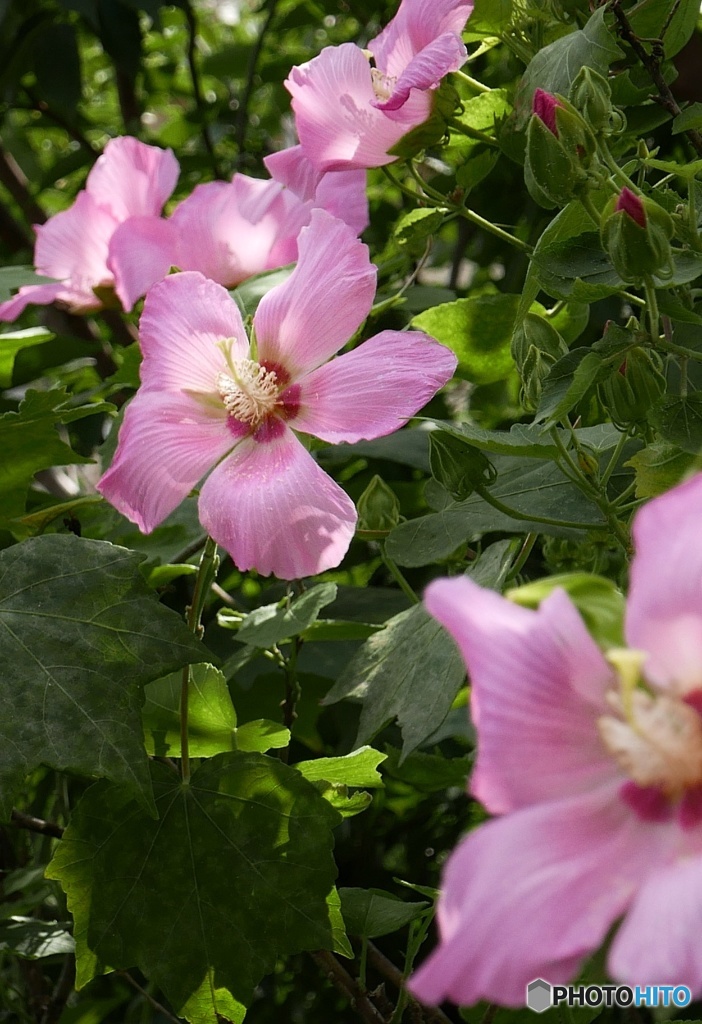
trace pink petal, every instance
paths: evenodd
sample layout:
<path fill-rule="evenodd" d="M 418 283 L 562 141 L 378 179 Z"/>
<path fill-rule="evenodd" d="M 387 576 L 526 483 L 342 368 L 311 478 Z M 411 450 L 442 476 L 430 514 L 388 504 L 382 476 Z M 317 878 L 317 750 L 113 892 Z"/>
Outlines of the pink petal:
<path fill-rule="evenodd" d="M 313 200 L 318 186 L 324 175 L 307 157 L 302 146 L 298 144 L 268 155 L 263 161 L 272 178 L 283 185 L 304 201 Z"/>
<path fill-rule="evenodd" d="M 54 284 L 32 285 L 22 286 L 16 294 L 0 305 L 0 321 L 10 322 L 15 320 L 24 310 L 29 305 L 42 305 L 57 302 L 63 302 L 68 305 L 76 312 L 84 312 L 90 309 L 99 309 L 103 303 L 92 293 L 90 295 L 71 291 L 62 282 Z"/>
<path fill-rule="evenodd" d="M 290 224 L 290 205 L 302 210 L 302 204 L 292 196 L 286 195 L 279 183 L 236 174 L 231 183 L 215 182 L 197 186 L 191 195 L 178 206 L 170 219 L 178 233 L 179 241 L 178 267 L 185 270 L 197 270 L 223 285 L 233 287 L 249 277 L 271 267 L 271 252 L 282 236 L 289 238 L 292 234 L 293 258 L 296 253 L 295 241 L 301 227 L 308 218 L 307 212 Z"/>
<path fill-rule="evenodd" d="M 155 217 L 131 217 L 117 227 L 109 243 L 108 266 L 114 276 L 116 293 L 126 311 L 130 311 L 138 299 L 146 294 L 150 287 L 167 276 L 171 267 L 176 264 L 176 234 L 170 221 Z"/>
<path fill-rule="evenodd" d="M 640 822 L 616 797 L 616 787 L 608 786 L 589 794 L 531 807 L 480 827 L 461 842 L 446 865 L 438 914 L 442 943 L 409 982 L 409 989 L 421 1000 L 434 1005 L 446 997 L 459 1004 L 472 1004 L 482 999 L 508 1006 L 524 1006 L 526 984 L 538 976 L 558 985 L 572 980 L 586 956 L 600 945 L 612 923 L 625 911 L 641 882 L 668 856 L 676 841 L 675 828 Z"/>
<path fill-rule="evenodd" d="M 113 284 L 113 279 L 107 265 L 109 241 L 118 223 L 109 211 L 99 206 L 87 192 L 81 191 L 70 208 L 51 217 L 45 224 L 36 227 L 35 266 L 38 273 L 63 281 L 70 290 L 86 296 L 91 296 L 93 287 Z"/>
<path fill-rule="evenodd" d="M 208 395 L 215 394 L 217 375 L 228 370 L 225 357 L 218 343 L 226 339 L 233 339 L 232 352 L 234 359 L 248 358 L 249 345 L 238 308 L 224 288 L 195 272 L 170 275 L 148 292 L 139 326 L 140 341 L 144 357 L 141 367 L 142 390 L 175 392 L 184 391 L 201 392 Z"/>
<path fill-rule="evenodd" d="M 662 984 L 687 985 L 695 996 L 702 994 L 702 950 L 699 939 L 702 929 L 702 857 L 699 831 L 695 852 L 666 865 L 662 863 L 641 888 L 615 937 L 608 959 L 608 968 L 612 977 L 630 985 Z"/>
<path fill-rule="evenodd" d="M 264 157 L 264 163 L 274 179 L 282 184 L 304 202 L 311 202 L 352 226 L 358 235 L 368 226 L 369 216 L 365 170 L 336 171 L 322 172 L 308 159 L 300 144 Z"/>
<path fill-rule="evenodd" d="M 389 99 L 384 101 L 376 100 L 374 105 L 383 111 L 394 111 L 402 107 L 409 97 L 412 89 L 423 90 L 434 88 L 439 85 L 443 77 L 448 73 L 459 69 L 465 62 L 467 55 L 466 49 L 458 36 L 452 33 L 447 33 L 430 42 L 416 57 L 414 57 L 399 76 Z"/>
<path fill-rule="evenodd" d="M 321 210 L 313 210 L 309 226 L 301 231 L 298 240 L 299 258 L 295 270 L 284 283 L 270 290 L 261 300 L 254 318 L 254 323 L 260 360 L 282 366 L 293 381 L 326 361 L 348 341 L 369 314 L 375 292 L 376 269 L 370 262 L 367 247 L 359 241 L 350 227 Z"/>
<path fill-rule="evenodd" d="M 388 155 L 388 150 L 411 129 L 427 119 L 431 111 L 431 96 L 427 93 L 415 93 L 401 109 L 390 116 L 373 105 L 376 98 L 373 88 L 369 63 L 362 50 L 349 42 L 337 47 L 327 47 L 313 60 L 292 70 L 285 84 L 291 94 L 298 135 L 307 156 L 319 168 L 324 171 L 376 167 L 392 162 L 396 158 Z"/>
<path fill-rule="evenodd" d="M 150 392 L 141 389 L 127 408 L 119 436 L 119 443 L 113 463 L 97 485 L 97 490 L 144 533 L 150 532 L 176 508 L 213 464 L 217 462 L 235 443 L 228 426 L 228 417 L 222 405 L 219 409 L 205 404 L 188 394 Z"/>
<path fill-rule="evenodd" d="M 603 696 L 614 675 L 565 592 L 555 590 L 537 611 L 520 607 L 462 577 L 435 581 L 426 590 L 425 607 L 453 635 L 467 663 L 471 684 L 471 711 L 479 736 L 477 763 L 471 781 L 471 792 L 494 814 L 582 792 L 613 778 L 623 780 L 613 760 L 603 749 L 596 720 L 609 709 Z"/>
<path fill-rule="evenodd" d="M 446 33 L 461 34 L 473 9 L 473 0 L 402 0 L 396 15 L 379 35 L 369 42 L 368 49 L 373 53 L 378 68 L 388 75 L 399 77 L 413 58 L 436 39 Z"/>
<path fill-rule="evenodd" d="M 130 136 L 110 140 L 87 177 L 86 189 L 96 202 L 110 209 L 119 222 L 131 216 L 159 216 L 163 206 L 175 187 L 179 172 L 178 162 L 170 149 L 165 150 L 145 144 Z"/>
<path fill-rule="evenodd" d="M 649 655 L 644 671 L 649 679 L 658 685 L 671 687 L 682 693 L 700 686 L 702 679 L 702 546 L 699 542 L 702 517 L 702 473 L 649 503 L 635 515 L 633 531 L 636 552 L 631 568 L 625 633 L 630 646 L 647 651 Z"/>
<path fill-rule="evenodd" d="M 365 342 L 352 352 L 342 355 L 317 369 L 299 382 L 299 411 L 291 424 L 294 428 L 312 434 L 332 443 L 376 438 L 397 430 L 426 403 L 453 374 L 457 361 L 453 353 L 428 336 L 415 331 L 407 332 L 385 331 Z"/>
<path fill-rule="evenodd" d="M 344 556 L 354 532 L 356 517 L 354 505 L 342 489 L 319 467 L 290 430 L 278 421 L 272 421 L 277 428 L 269 432 L 269 439 L 258 441 L 252 438 L 243 441 L 212 473 L 202 488 L 200 500 L 200 517 L 203 527 L 228 552 L 240 570 L 255 569 L 263 575 L 273 574 L 285 580 L 317 574 L 338 565 Z"/>

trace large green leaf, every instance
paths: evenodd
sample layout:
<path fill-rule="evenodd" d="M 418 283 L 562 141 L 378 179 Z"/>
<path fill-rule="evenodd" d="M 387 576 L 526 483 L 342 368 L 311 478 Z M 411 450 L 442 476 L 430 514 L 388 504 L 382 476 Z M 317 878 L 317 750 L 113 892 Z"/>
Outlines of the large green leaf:
<path fill-rule="evenodd" d="M 8 520 L 21 516 L 24 511 L 27 490 L 36 472 L 52 466 L 88 463 L 92 460 L 76 453 L 60 439 L 56 431 L 56 424 L 99 412 L 105 407 L 101 405 L 71 407 L 67 406 L 68 394 L 60 388 L 44 392 L 29 390 L 17 412 L 8 412 L 0 415 L 0 450 L 2 454 L 0 461 L 0 520 Z"/>
<path fill-rule="evenodd" d="M 203 763 L 185 786 L 178 775 L 159 763 L 151 766 L 159 820 L 151 819 L 123 790 L 103 781 L 90 789 L 78 804 L 47 873 L 62 882 L 75 923 L 79 988 L 103 969 L 136 967 L 163 990 L 177 1012 L 196 1024 L 216 1024 L 224 1020 L 240 1021 L 255 987 L 280 956 L 307 949 L 333 948 L 333 887 L 336 870 L 332 854 L 332 829 L 341 819 L 308 781 L 278 760 L 260 754 L 236 752 L 219 755 Z"/>
<path fill-rule="evenodd" d="M 42 764 L 91 776 L 111 778 L 153 810 L 146 754 L 142 739 L 140 712 L 144 684 L 182 665 L 202 659 L 203 649 L 176 613 L 160 605 L 138 570 L 144 557 L 104 542 L 85 540 L 69 535 L 48 535 L 28 540 L 0 553 L 0 660 L 4 667 L 0 682 L 0 816 L 9 817 L 15 791 L 29 771 Z"/>
<path fill-rule="evenodd" d="M 412 322 L 412 326 L 429 334 L 451 349 L 459 359 L 458 374 L 477 384 L 487 384 L 506 378 L 513 369 L 513 362 L 510 349 L 513 327 L 520 299 L 518 295 L 501 293 L 493 295 L 481 295 L 460 299 L 431 308 L 415 317 Z"/>
<path fill-rule="evenodd" d="M 206 757 L 235 749 L 264 752 L 270 749 L 287 746 L 290 740 L 289 730 L 275 722 L 264 720 L 249 722 L 238 729 L 235 711 L 224 676 L 220 670 L 210 664 L 198 664 L 191 669 L 188 707 L 189 751 L 191 757 Z M 182 672 L 170 674 L 147 685 L 143 713 L 145 739 L 147 752 L 151 755 L 181 757 L 180 709 Z"/>
<path fill-rule="evenodd" d="M 600 7 L 590 18 L 584 28 L 562 37 L 540 50 L 530 62 L 520 84 L 517 102 L 522 124 L 530 117 L 532 97 L 536 88 L 566 96 L 574 79 L 583 66 L 587 66 L 606 77 L 611 63 L 624 55 L 615 41 L 615 35 L 610 31 L 605 22 L 606 7 Z"/>
<path fill-rule="evenodd" d="M 392 933 L 421 916 L 431 905 L 427 902 L 407 902 L 393 897 L 386 893 L 358 888 L 343 888 L 339 890 L 343 917 L 349 932 L 354 935 L 366 938 L 373 938 Z"/>
<path fill-rule="evenodd" d="M 681 0 L 671 18 L 672 3 L 668 0 L 641 0 L 626 14 L 634 32 L 640 39 L 659 39 L 662 28 L 668 23 L 663 38 L 665 57 L 670 58 L 680 51 L 695 30 L 699 16 L 699 0 Z"/>
<path fill-rule="evenodd" d="M 369 638 L 352 659 L 323 702 L 328 705 L 350 696 L 363 701 L 357 744 L 365 743 L 396 717 L 403 734 L 403 754 L 408 754 L 437 729 L 450 709 L 452 702 L 464 679 L 465 670 L 455 644 L 439 624 L 429 616 L 422 606 L 418 605 L 391 618 L 383 631 Z"/>
<path fill-rule="evenodd" d="M 336 585 L 332 583 L 323 583 L 315 586 L 295 599 L 288 605 L 271 604 L 255 609 L 243 619 L 237 633 L 237 639 L 248 645 L 265 649 L 273 646 L 284 640 L 298 635 L 315 622 L 322 608 L 334 601 L 337 591 Z M 228 624 L 226 613 L 219 617 L 222 624 Z"/>
<path fill-rule="evenodd" d="M 495 531 L 523 534 L 531 529 L 557 536 L 573 536 L 573 529 L 604 527 L 602 514 L 563 474 L 556 464 L 526 459 L 496 455 L 492 461 L 498 470 L 498 480 L 489 493 L 526 518 L 514 517 L 496 509 L 476 494 L 461 502 L 450 503 L 440 511 L 401 524 L 392 531 L 387 540 L 387 554 L 402 566 L 421 566 L 448 557 L 454 550 L 474 536 Z M 529 516 L 544 517 L 557 520 L 559 525 L 530 521 Z"/>
<path fill-rule="evenodd" d="M 12 377 L 15 357 L 22 349 L 42 344 L 54 337 L 46 328 L 40 327 L 7 332 L 0 334 L 0 389 L 9 388 L 12 383 Z"/>

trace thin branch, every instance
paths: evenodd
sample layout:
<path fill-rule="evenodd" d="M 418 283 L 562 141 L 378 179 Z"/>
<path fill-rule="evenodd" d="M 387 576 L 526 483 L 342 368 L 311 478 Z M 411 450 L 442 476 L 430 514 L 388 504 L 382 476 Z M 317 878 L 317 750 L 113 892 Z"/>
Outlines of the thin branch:
<path fill-rule="evenodd" d="M 366 1024 L 386 1024 L 384 1017 L 362 991 L 356 980 L 350 975 L 331 952 L 320 950 L 310 954 L 322 972 L 348 999 L 351 1006 Z"/>
<path fill-rule="evenodd" d="M 648 53 L 640 40 L 635 34 L 626 14 L 621 8 L 621 0 L 611 0 L 611 9 L 619 25 L 619 33 L 629 44 L 643 65 L 652 81 L 658 90 L 659 95 L 655 100 L 675 118 L 682 112 L 662 74 L 658 57 Z M 690 129 L 685 133 L 698 155 L 702 157 L 702 135 L 698 130 Z"/>
<path fill-rule="evenodd" d="M 74 990 L 75 978 L 75 957 L 72 953 L 65 957 L 59 977 L 45 1011 L 41 1019 L 41 1024 L 57 1024 L 62 1015 L 69 997 Z"/>
<path fill-rule="evenodd" d="M 43 835 L 61 839 L 64 833 L 64 829 L 56 823 L 47 821 L 14 809 L 11 814 L 11 821 L 16 827 L 21 828 Z"/>
<path fill-rule="evenodd" d="M 204 144 L 209 156 L 215 178 L 222 179 L 223 175 L 219 166 L 213 142 L 206 119 L 206 109 L 202 92 L 196 60 L 196 46 L 197 24 L 195 16 L 190 0 L 180 0 L 181 5 L 188 25 L 188 40 L 187 57 L 193 89 L 193 94 L 201 125 L 201 133 Z"/>
<path fill-rule="evenodd" d="M 250 53 L 246 83 L 237 114 L 235 137 L 238 150 L 237 162 L 240 166 L 244 155 L 249 119 L 249 108 L 253 92 L 255 79 L 258 63 L 266 36 L 270 29 L 274 19 L 278 0 L 267 0 L 262 8 L 266 15 L 257 39 Z"/>
<path fill-rule="evenodd" d="M 399 990 L 405 990 L 405 979 L 400 969 L 381 952 L 370 940 L 368 946 L 368 959 L 370 964 Z M 407 992 L 408 1006 L 419 1008 L 428 1024 L 453 1024 L 439 1007 L 426 1007 Z"/>
<path fill-rule="evenodd" d="M 121 970 L 116 973 L 137 991 L 147 1000 L 154 1010 L 161 1014 L 168 1020 L 177 1024 L 182 1024 L 183 1019 L 174 1015 L 160 1003 L 147 991 L 126 971 Z"/>
<path fill-rule="evenodd" d="M 45 213 L 35 201 L 29 189 L 29 184 L 28 180 L 12 155 L 3 148 L 0 143 L 0 181 L 5 187 L 22 210 L 29 224 L 44 223 L 47 218 Z"/>

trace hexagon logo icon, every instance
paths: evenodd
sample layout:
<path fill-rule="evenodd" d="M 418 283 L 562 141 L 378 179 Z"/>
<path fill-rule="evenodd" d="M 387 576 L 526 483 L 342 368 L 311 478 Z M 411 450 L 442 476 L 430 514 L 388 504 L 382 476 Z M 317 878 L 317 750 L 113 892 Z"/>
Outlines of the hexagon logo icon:
<path fill-rule="evenodd" d="M 539 978 L 530 982 L 526 988 L 526 1004 L 529 1009 L 537 1013 L 542 1013 L 551 1007 L 551 985 L 545 980 Z"/>

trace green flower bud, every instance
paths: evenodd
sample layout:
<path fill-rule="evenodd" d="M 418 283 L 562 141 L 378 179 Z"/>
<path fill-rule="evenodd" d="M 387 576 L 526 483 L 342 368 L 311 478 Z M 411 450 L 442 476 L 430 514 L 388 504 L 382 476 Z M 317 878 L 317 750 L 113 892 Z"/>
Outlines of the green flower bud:
<path fill-rule="evenodd" d="M 654 273 L 664 276 L 672 274 L 670 241 L 674 230 L 673 220 L 667 212 L 650 198 L 638 196 L 625 186 L 618 197 L 612 198 L 604 208 L 602 220 L 602 243 L 622 280 L 636 284 Z"/>
<path fill-rule="evenodd" d="M 393 529 L 400 522 L 400 508 L 398 500 L 395 494 L 379 476 L 375 475 L 357 502 L 358 520 L 357 530 L 363 532 L 386 533 Z"/>
<path fill-rule="evenodd" d="M 583 66 L 572 83 L 569 95 L 573 105 L 583 116 L 595 134 L 608 135 L 622 131 L 626 124 L 624 116 L 611 102 L 611 89 L 608 80 L 588 66 Z"/>
<path fill-rule="evenodd" d="M 525 168 L 525 181 L 532 198 L 543 207 L 564 206 L 583 191 L 588 181 L 588 170 L 596 150 L 595 138 L 580 114 L 564 99 L 537 89 L 534 94 L 533 113 L 528 127 Z"/>
<path fill-rule="evenodd" d="M 476 488 L 492 484 L 496 478 L 496 472 L 493 465 L 484 453 L 449 432 L 438 430 L 430 433 L 430 464 L 432 475 L 456 501 L 464 501 Z"/>
<path fill-rule="evenodd" d="M 624 363 L 598 386 L 599 399 L 608 412 L 613 423 L 623 429 L 644 421 L 652 405 L 658 400 L 665 390 L 665 380 L 660 359 L 654 351 L 637 347 L 628 352 Z"/>
<path fill-rule="evenodd" d="M 532 410 L 537 408 L 541 395 L 542 384 L 556 361 L 568 352 L 568 347 L 559 333 L 547 319 L 534 313 L 528 313 L 513 335 L 511 349 L 522 383 L 520 398 L 525 409 Z"/>

